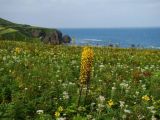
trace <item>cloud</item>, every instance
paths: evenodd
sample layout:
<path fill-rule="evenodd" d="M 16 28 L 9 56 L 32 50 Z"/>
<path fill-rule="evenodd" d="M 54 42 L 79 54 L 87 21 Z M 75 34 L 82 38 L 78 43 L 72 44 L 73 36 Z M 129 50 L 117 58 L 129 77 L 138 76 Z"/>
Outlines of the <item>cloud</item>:
<path fill-rule="evenodd" d="M 13 21 L 23 23 L 36 25 L 40 26 L 51 27 L 114 27 L 118 26 L 116 27 L 137 26 L 160 26 L 160 11 L 160 0 L 0 0 L 0 17 L 3 17 Z"/>

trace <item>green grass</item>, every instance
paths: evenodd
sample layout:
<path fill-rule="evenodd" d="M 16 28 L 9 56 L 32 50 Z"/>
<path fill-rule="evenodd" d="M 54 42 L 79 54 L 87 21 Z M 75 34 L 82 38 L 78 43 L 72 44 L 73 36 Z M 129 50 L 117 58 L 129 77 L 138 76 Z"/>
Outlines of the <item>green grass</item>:
<path fill-rule="evenodd" d="M 0 25 L 0 31 L 4 30 L 5 28 L 6 27 L 1 27 Z"/>
<path fill-rule="evenodd" d="M 142 118 L 147 120 L 154 117 L 159 119 L 160 115 L 160 88 L 159 90 L 160 82 L 160 50 L 134 49 L 109 48 L 105 47 L 93 47 L 94 53 L 94 63 L 92 71 L 90 90 L 87 102 L 83 103 L 84 95 L 82 91 L 82 100 L 79 107 L 77 107 L 77 103 L 79 94 L 79 80 L 81 57 L 82 47 L 74 46 L 57 46 L 45 45 L 41 43 L 12 42 L 8 41 L 1 41 L 0 44 L 0 113 L 0 119 L 30 120 L 34 119 L 39 120 L 48 120 L 57 119 L 61 117 L 71 120 L 89 120 L 94 118 L 96 120 L 109 120 L 114 119 L 119 120 L 123 119 L 130 120 L 138 120 Z M 113 102 L 113 105 L 109 104 L 109 100 Z M 61 114 L 56 114 L 61 116 L 56 116 L 55 117 L 55 112 Z M 43 110 L 38 114 L 39 110 Z M 60 109 L 61 106 L 63 110 Z"/>
<path fill-rule="evenodd" d="M 10 33 L 17 32 L 17 30 L 10 28 L 6 29 L 4 29 L 0 31 L 0 35 L 6 34 Z"/>

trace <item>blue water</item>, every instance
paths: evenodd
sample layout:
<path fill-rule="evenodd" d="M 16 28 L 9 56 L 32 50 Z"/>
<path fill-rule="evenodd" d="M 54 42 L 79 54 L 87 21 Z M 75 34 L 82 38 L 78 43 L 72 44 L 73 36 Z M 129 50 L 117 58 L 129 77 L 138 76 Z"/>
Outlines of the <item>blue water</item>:
<path fill-rule="evenodd" d="M 133 47 L 133 45 L 137 47 L 154 48 L 160 48 L 160 28 L 126 28 L 122 29 L 118 28 L 119 29 L 114 28 L 112 29 L 59 29 L 64 33 L 62 34 L 67 34 L 71 36 L 74 40 L 77 45 L 87 45 L 85 44 L 96 45 L 107 46 L 112 44 L 113 45 L 117 45 L 120 47 L 131 47 L 131 44 Z"/>

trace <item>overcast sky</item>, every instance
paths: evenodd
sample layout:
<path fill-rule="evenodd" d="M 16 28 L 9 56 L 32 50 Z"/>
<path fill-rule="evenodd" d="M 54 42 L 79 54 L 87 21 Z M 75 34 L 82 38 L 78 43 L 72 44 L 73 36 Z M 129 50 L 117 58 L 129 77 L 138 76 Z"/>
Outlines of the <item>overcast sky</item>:
<path fill-rule="evenodd" d="M 7 19 L 14 22 L 33 25 L 38 26 L 54 28 L 98 28 L 127 27 L 160 27 L 160 0 L 0 0 L 0 17 Z"/>

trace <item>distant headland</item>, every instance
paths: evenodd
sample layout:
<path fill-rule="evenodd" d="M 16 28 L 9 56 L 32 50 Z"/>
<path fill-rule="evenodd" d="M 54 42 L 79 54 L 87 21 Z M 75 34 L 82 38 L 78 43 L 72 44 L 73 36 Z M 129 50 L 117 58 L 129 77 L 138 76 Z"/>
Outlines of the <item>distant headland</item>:
<path fill-rule="evenodd" d="M 0 40 L 9 40 L 28 41 L 37 39 L 45 43 L 48 43 L 56 45 L 58 44 L 69 43 L 71 42 L 71 37 L 67 35 L 63 35 L 61 31 L 57 29 L 45 28 L 32 26 L 23 24 L 19 24 L 11 22 L 7 20 L 0 18 Z"/>

